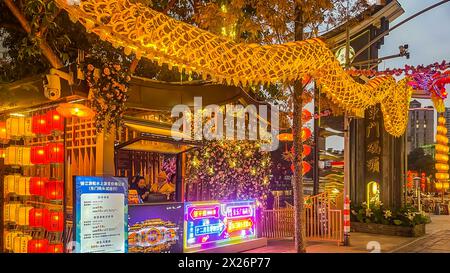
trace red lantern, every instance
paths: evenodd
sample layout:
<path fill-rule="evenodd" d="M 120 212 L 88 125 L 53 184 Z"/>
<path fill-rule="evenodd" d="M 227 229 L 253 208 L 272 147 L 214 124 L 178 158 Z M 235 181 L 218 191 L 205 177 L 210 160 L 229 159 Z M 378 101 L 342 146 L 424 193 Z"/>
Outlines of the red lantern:
<path fill-rule="evenodd" d="M 303 147 L 303 152 L 302 154 L 303 158 L 308 156 L 309 154 L 310 156 L 311 150 L 311 146 L 309 145 L 304 144 Z"/>
<path fill-rule="evenodd" d="M 63 143 L 52 143 L 48 144 L 48 156 L 49 154 L 48 162 L 51 163 L 63 163 L 64 161 L 64 147 Z"/>
<path fill-rule="evenodd" d="M 303 175 L 304 175 L 310 171 L 312 167 L 311 166 L 308 162 L 304 161 L 302 161 L 302 167 L 303 165 L 302 171 L 303 169 Z"/>
<path fill-rule="evenodd" d="M 48 122 L 48 117 L 45 113 L 44 115 L 37 115 L 33 116 L 32 121 L 32 131 L 34 134 L 41 135 L 47 135 L 51 133 L 49 125 L 48 127 L 49 120 Z"/>
<path fill-rule="evenodd" d="M 48 240 L 46 239 L 35 239 L 28 241 L 28 253 L 45 253 L 47 252 L 48 244 Z"/>
<path fill-rule="evenodd" d="M 34 208 L 29 211 L 29 226 L 32 227 L 44 227 L 45 223 L 45 219 L 46 219 L 48 214 L 48 210 L 46 209 L 38 208 Z"/>
<path fill-rule="evenodd" d="M 43 164 L 47 164 L 49 163 L 48 158 L 48 146 L 34 146 L 32 147 L 31 148 L 31 163 L 36 165 Z"/>
<path fill-rule="evenodd" d="M 52 211 L 48 213 L 46 219 L 44 223 L 44 227 L 45 227 L 47 231 L 52 232 L 62 232 L 63 230 L 63 215 L 62 211 Z"/>
<path fill-rule="evenodd" d="M 47 253 L 63 253 L 63 244 L 49 244 L 47 248 Z"/>
<path fill-rule="evenodd" d="M 305 145 L 303 145 L 303 149 L 302 158 L 308 157 L 306 156 L 310 155 L 312 149 L 310 145 L 303 144 Z M 294 148 L 292 145 L 291 149 L 291 153 L 294 153 Z"/>
<path fill-rule="evenodd" d="M 60 132 L 64 131 L 64 120 L 60 113 L 59 114 L 56 110 L 52 110 L 48 112 L 47 113 L 48 129 L 50 132 L 55 131 L 60 131 Z"/>
<path fill-rule="evenodd" d="M 305 141 L 310 138 L 312 134 L 310 129 L 306 127 L 303 127 L 302 130 L 302 141 Z"/>
<path fill-rule="evenodd" d="M 312 119 L 312 115 L 311 112 L 306 109 L 303 109 L 302 112 L 302 119 L 303 123 L 305 123 L 311 120 Z"/>
<path fill-rule="evenodd" d="M 45 195 L 46 199 L 51 200 L 61 200 L 63 197 L 64 191 L 63 182 L 61 181 L 47 181 L 49 182 L 45 183 Z"/>
<path fill-rule="evenodd" d="M 0 139 L 6 139 L 7 137 L 6 122 L 2 122 L 4 121 L 0 122 Z"/>
<path fill-rule="evenodd" d="M 30 180 L 30 194 L 33 195 L 41 196 L 45 196 L 45 184 L 48 180 L 47 178 L 33 177 Z"/>

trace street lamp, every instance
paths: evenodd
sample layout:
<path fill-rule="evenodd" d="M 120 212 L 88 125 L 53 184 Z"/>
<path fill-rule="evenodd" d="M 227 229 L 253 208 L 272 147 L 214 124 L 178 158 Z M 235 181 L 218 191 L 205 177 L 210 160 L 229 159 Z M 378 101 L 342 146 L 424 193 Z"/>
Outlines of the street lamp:
<path fill-rule="evenodd" d="M 420 184 L 421 178 L 416 176 L 416 177 L 413 178 L 415 189 L 415 191 L 417 199 L 417 204 L 419 212 L 421 212 L 421 204 Z"/>

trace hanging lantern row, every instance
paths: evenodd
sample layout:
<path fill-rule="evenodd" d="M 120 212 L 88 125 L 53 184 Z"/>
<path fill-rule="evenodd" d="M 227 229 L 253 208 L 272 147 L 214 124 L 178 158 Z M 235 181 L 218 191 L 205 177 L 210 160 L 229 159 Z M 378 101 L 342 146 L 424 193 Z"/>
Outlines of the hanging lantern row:
<path fill-rule="evenodd" d="M 64 248 L 62 243 L 51 243 L 46 239 L 33 239 L 33 237 L 29 235 L 19 231 L 5 231 L 5 241 L 4 245 L 6 250 L 11 251 L 15 253 L 63 253 Z"/>
<path fill-rule="evenodd" d="M 62 211 L 51 211 L 45 208 L 36 208 L 32 206 L 26 206 L 19 203 L 13 203 L 9 204 L 6 204 L 4 210 L 4 221 L 6 222 L 13 223 L 20 226 L 26 226 L 34 228 L 44 228 L 50 232 L 62 232 L 64 224 Z"/>
<path fill-rule="evenodd" d="M 23 137 L 29 138 L 36 137 L 36 135 L 48 135 L 55 132 L 60 132 L 64 131 L 64 118 L 55 110 L 51 110 L 43 114 L 37 114 L 31 117 L 11 117 L 4 121 L 0 121 L 0 139 L 19 139 Z"/>
<path fill-rule="evenodd" d="M 39 196 L 44 197 L 49 200 L 63 200 L 64 189 L 63 182 L 58 180 L 50 180 L 50 182 L 47 178 L 35 177 L 25 177 L 18 175 L 6 175 L 4 178 L 4 191 L 5 195 L 10 194 L 14 194 L 22 196 Z"/>
<path fill-rule="evenodd" d="M 10 146 L 3 150 L 0 150 L 0 155 L 4 160 L 4 165 L 9 165 L 26 166 L 44 164 L 57 164 L 64 163 L 64 147 L 63 143 L 51 143 L 41 146 L 24 147 L 22 146 Z"/>
<path fill-rule="evenodd" d="M 37 115 L 33 116 L 32 121 L 32 131 L 34 134 L 41 135 L 48 135 L 55 131 L 60 132 L 64 131 L 64 118 L 55 110 L 51 110 L 46 113 L 41 115 Z"/>
<path fill-rule="evenodd" d="M 63 163 L 64 161 L 64 147 L 63 143 L 50 143 L 43 146 L 35 146 L 31 147 L 31 163 L 34 164 L 54 164 Z"/>

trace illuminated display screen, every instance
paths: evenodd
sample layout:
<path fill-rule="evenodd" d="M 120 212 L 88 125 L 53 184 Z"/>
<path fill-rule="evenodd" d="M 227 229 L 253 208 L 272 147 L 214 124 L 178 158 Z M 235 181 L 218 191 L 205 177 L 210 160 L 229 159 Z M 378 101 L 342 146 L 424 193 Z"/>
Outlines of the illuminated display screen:
<path fill-rule="evenodd" d="M 255 216 L 256 208 L 255 201 L 213 201 L 209 202 L 193 202 L 185 204 L 185 242 L 184 246 L 186 249 L 201 248 L 206 249 L 220 245 L 224 245 L 250 239 L 256 238 L 256 227 Z"/>
<path fill-rule="evenodd" d="M 170 203 L 166 204 L 163 203 L 159 204 L 153 204 L 133 205 L 129 206 L 128 213 L 129 217 L 128 224 L 128 252 L 133 253 L 181 253 L 183 249 L 182 241 L 183 235 L 183 223 L 184 207 L 182 203 Z"/>

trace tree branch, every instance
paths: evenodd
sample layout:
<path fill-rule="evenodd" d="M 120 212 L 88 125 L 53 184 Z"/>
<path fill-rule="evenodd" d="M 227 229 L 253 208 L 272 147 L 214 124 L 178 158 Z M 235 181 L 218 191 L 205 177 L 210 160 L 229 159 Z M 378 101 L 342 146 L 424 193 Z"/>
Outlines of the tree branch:
<path fill-rule="evenodd" d="M 39 31 L 39 35 L 42 37 L 45 37 L 49 26 L 50 26 L 51 22 L 52 24 L 56 18 L 57 18 L 61 11 L 61 9 L 59 9 L 53 14 L 52 14 L 51 18 L 50 18 L 48 23 L 46 25 L 42 25 Z"/>
<path fill-rule="evenodd" d="M 59 68 L 63 67 L 63 64 L 56 54 L 54 53 L 53 49 L 49 46 L 47 42 L 39 36 L 33 36 L 38 39 L 38 45 L 41 50 L 42 54 L 44 55 L 51 65 L 51 66 L 55 68 Z M 17 19 L 22 27 L 29 36 L 33 35 L 32 32 L 31 27 L 22 12 L 15 5 L 12 0 L 4 0 L 5 4 Z"/>

